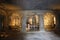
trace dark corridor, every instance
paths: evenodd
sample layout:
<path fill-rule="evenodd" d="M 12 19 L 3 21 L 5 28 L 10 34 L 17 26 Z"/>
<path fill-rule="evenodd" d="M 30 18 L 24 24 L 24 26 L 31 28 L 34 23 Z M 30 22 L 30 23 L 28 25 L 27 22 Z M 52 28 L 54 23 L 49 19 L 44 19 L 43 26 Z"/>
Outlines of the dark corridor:
<path fill-rule="evenodd" d="M 3 25 L 4 19 L 4 15 L 1 15 L 0 13 L 0 31 L 4 30 L 3 29 Z"/>

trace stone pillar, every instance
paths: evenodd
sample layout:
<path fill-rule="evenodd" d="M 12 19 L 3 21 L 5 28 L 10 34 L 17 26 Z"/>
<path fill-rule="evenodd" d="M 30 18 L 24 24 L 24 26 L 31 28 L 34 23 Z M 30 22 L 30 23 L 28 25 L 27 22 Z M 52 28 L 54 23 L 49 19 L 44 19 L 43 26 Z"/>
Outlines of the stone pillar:
<path fill-rule="evenodd" d="M 56 18 L 56 30 L 59 30 L 60 32 L 60 10 L 54 10 L 54 11 Z"/>
<path fill-rule="evenodd" d="M 56 12 L 56 30 L 60 30 L 60 14 L 57 14 Z"/>
<path fill-rule="evenodd" d="M 40 31 L 44 31 L 44 21 L 43 14 L 40 14 Z"/>
<path fill-rule="evenodd" d="M 25 32 L 26 32 L 26 23 L 27 17 L 25 16 L 23 16 L 22 21 L 22 31 Z"/>

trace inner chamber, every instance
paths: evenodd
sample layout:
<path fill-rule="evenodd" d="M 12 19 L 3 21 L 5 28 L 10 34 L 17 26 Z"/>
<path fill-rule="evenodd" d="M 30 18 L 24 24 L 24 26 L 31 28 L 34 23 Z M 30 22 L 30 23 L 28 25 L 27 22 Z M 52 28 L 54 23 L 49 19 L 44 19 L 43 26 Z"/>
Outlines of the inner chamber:
<path fill-rule="evenodd" d="M 26 28 L 26 31 L 39 31 L 39 16 L 37 15 L 30 15 L 32 16 L 28 16 L 27 19 L 26 26 L 27 24 Z"/>
<path fill-rule="evenodd" d="M 44 14 L 44 29 L 48 31 L 55 30 L 56 26 L 56 18 L 54 14 L 50 12 L 48 12 Z"/>
<path fill-rule="evenodd" d="M 10 18 L 9 25 L 9 27 L 13 30 L 21 31 L 22 27 L 22 15 L 16 12 L 12 14 L 11 14 L 9 18 Z"/>

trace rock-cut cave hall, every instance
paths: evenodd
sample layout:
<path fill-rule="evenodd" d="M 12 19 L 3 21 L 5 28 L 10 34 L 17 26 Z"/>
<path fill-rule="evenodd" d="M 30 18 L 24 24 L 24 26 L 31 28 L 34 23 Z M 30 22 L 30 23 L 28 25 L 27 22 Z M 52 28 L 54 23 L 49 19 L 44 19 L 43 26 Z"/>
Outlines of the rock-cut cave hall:
<path fill-rule="evenodd" d="M 60 13 L 59 15 L 59 10 L 19 10 L 22 8 L 18 8 L 10 5 L 5 5 L 3 8 L 1 5 L 0 10 L 0 31 L 7 30 L 5 31 L 10 30 L 24 31 L 26 32 L 33 31 L 39 31 L 43 30 L 48 31 L 53 31 L 57 29 L 59 30 L 59 17 Z M 4 9 L 4 7 L 5 7 L 5 8 Z M 57 13 L 57 11 L 58 11 L 58 12 Z"/>

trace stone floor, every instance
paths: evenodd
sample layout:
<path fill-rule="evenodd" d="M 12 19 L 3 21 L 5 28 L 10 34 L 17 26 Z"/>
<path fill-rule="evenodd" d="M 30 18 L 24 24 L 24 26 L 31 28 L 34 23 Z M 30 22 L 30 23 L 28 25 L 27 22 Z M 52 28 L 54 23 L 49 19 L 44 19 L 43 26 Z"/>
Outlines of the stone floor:
<path fill-rule="evenodd" d="M 40 32 L 28 32 L 27 35 L 26 40 L 60 40 L 60 37 L 55 34 L 52 32 L 42 31 L 38 31 Z"/>
<path fill-rule="evenodd" d="M 28 31 L 25 35 L 25 33 L 17 32 L 10 32 L 12 31 L 6 33 L 10 35 L 6 38 L 2 38 L 0 37 L 1 40 L 56 40 L 60 40 L 60 36 L 55 34 L 54 32 L 48 32 L 43 30 L 41 31 L 29 32 Z M 27 39 L 25 39 L 25 38 L 26 38 Z"/>

